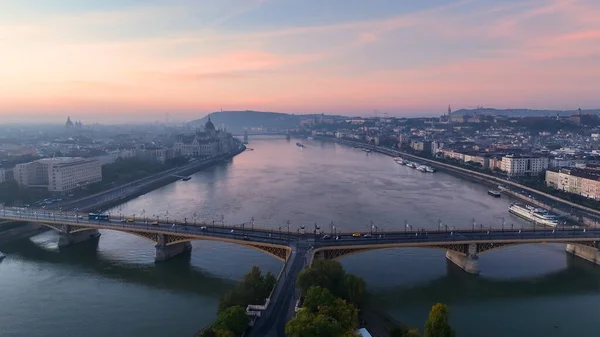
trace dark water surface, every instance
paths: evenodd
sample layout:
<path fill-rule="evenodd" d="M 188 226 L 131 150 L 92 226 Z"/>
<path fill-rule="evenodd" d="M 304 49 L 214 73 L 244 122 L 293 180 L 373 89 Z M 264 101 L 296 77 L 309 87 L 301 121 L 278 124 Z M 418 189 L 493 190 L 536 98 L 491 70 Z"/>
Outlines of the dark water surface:
<path fill-rule="evenodd" d="M 280 138 L 250 139 L 253 150 L 237 156 L 232 163 L 222 164 L 195 174 L 189 182 L 179 181 L 149 193 L 110 211 L 114 213 L 155 215 L 182 218 L 221 222 L 222 217 L 227 224 L 247 222 L 254 216 L 257 225 L 276 229 L 290 220 L 292 230 L 316 222 L 328 231 L 332 220 L 339 231 L 369 230 L 371 220 L 381 230 L 403 229 L 405 220 L 415 228 L 438 229 L 438 219 L 449 226 L 471 228 L 473 219 L 487 226 L 529 226 L 506 212 L 511 200 L 486 196 L 487 188 L 442 173 L 426 174 L 397 164 L 390 158 L 326 142 L 306 141 L 304 150 Z M 0 265 L 0 336 L 189 336 L 197 329 L 214 319 L 219 296 L 254 265 L 277 274 L 282 263 L 265 254 L 236 245 L 214 242 L 194 241 L 192 256 L 158 264 L 153 263 L 154 248 L 152 242 L 127 234 L 103 230 L 100 240 L 58 250 L 56 233 L 48 232 L 24 241 L 0 247 L 8 256 Z M 481 276 L 471 276 L 448 264 L 443 251 L 423 248 L 386 249 L 348 256 L 340 260 L 347 270 L 364 278 L 378 303 L 397 319 L 421 328 L 431 306 L 439 301 L 451 306 L 453 324 L 461 337 L 541 336 L 595 336 L 600 329 L 600 269 L 585 261 L 566 255 L 563 245 L 540 245 L 510 246 L 480 255 Z"/>

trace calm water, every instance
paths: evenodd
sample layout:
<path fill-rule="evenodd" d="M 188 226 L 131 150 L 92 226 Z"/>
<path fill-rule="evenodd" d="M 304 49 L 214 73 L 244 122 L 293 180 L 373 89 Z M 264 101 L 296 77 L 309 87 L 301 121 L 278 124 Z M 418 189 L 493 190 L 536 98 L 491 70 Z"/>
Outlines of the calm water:
<path fill-rule="evenodd" d="M 257 225 L 275 228 L 290 220 L 292 229 L 316 223 L 328 229 L 331 220 L 339 230 L 368 230 L 371 220 L 382 230 L 403 229 L 405 220 L 416 228 L 436 229 L 439 218 L 449 226 L 471 228 L 472 221 L 498 227 L 503 222 L 519 227 L 528 225 L 507 213 L 510 200 L 492 198 L 486 195 L 487 188 L 442 173 L 426 174 L 395 164 L 391 158 L 329 143 L 306 141 L 307 148 L 301 149 L 283 138 L 250 139 L 253 150 L 237 156 L 232 163 L 220 165 L 194 175 L 191 181 L 180 181 L 147 194 L 114 209 L 112 213 L 156 215 L 193 219 L 195 213 L 199 220 L 233 223 L 247 222 L 253 216 Z M 158 264 L 153 263 L 154 246 L 151 242 L 123 233 L 103 231 L 100 240 L 58 250 L 56 233 L 48 232 L 24 241 L 0 247 L 9 255 L 0 265 L 0 336 L 189 336 L 198 328 L 214 319 L 219 296 L 254 265 L 277 273 L 282 263 L 255 250 L 224 243 L 194 241 L 192 256 Z M 452 322 L 461 337 L 541 336 L 592 336 L 600 329 L 600 269 L 582 260 L 567 256 L 562 245 L 522 245 L 480 255 L 481 275 L 477 277 L 462 272 L 447 263 L 443 251 L 422 248 L 388 249 L 353 255 L 341 260 L 347 270 L 364 278 L 374 296 L 389 313 L 407 324 L 422 327 L 430 307 L 438 301 L 451 305 Z"/>

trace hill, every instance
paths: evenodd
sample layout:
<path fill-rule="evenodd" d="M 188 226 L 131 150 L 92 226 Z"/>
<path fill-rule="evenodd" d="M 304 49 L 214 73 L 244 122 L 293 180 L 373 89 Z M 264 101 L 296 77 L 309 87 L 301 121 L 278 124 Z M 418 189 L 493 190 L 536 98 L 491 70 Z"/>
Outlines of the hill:
<path fill-rule="evenodd" d="M 200 119 L 188 122 L 188 126 L 199 128 L 203 127 L 210 117 L 214 125 L 218 128 L 224 125 L 228 132 L 237 133 L 241 133 L 246 129 L 254 128 L 275 129 L 280 130 L 294 128 L 298 126 L 302 120 L 317 118 L 323 116 L 331 118 L 335 116 L 317 114 L 307 115 L 299 115 L 274 112 L 248 111 L 220 111 L 211 113 Z"/>
<path fill-rule="evenodd" d="M 475 113 L 479 114 L 492 115 L 499 115 L 513 117 L 531 117 L 554 116 L 558 115 L 561 116 L 570 116 L 578 110 L 544 110 L 522 109 L 505 109 L 483 108 L 478 109 L 462 109 L 452 112 L 452 114 L 461 115 L 469 114 L 471 115 Z M 590 109 L 586 110 L 582 110 L 582 113 L 587 114 L 597 114 L 599 110 L 597 109 L 593 110 Z"/>

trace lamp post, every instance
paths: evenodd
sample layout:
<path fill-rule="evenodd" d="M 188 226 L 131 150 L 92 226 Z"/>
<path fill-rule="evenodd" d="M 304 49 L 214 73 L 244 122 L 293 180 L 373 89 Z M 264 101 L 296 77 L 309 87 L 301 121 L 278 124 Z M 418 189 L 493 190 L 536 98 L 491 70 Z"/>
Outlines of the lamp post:
<path fill-rule="evenodd" d="M 286 225 L 287 225 L 288 233 L 288 237 L 290 233 L 290 220 L 287 220 Z"/>
<path fill-rule="evenodd" d="M 222 226 L 224 229 L 224 222 L 225 218 L 224 214 L 221 214 L 220 220 L 221 219 Z"/>
<path fill-rule="evenodd" d="M 475 231 L 476 221 L 474 217 L 472 220 L 472 230 L 473 232 Z"/>
<path fill-rule="evenodd" d="M 405 235 L 407 233 L 407 229 L 409 226 L 408 222 L 407 221 L 406 219 L 404 222 L 405 225 L 404 228 Z"/>
<path fill-rule="evenodd" d="M 251 222 L 250 220 L 252 231 L 254 231 L 254 224 L 255 220 L 254 217 L 251 217 Z"/>
<path fill-rule="evenodd" d="M 141 215 L 142 215 L 144 219 L 144 223 L 147 223 L 146 214 L 145 208 L 144 208 L 141 213 Z"/>
<path fill-rule="evenodd" d="M 195 227 L 196 225 L 197 214 L 195 211 L 193 214 L 194 224 Z"/>
<path fill-rule="evenodd" d="M 438 219 L 438 232 L 440 232 L 443 224 L 442 223 L 441 219 Z"/>
<path fill-rule="evenodd" d="M 333 235 L 333 231 L 335 227 L 334 223 L 332 220 L 329 226 L 330 226 L 330 235 Z"/>
<path fill-rule="evenodd" d="M 373 220 L 371 220 L 370 225 L 370 232 L 369 232 L 371 236 L 373 234 L 372 231 L 374 227 L 374 223 Z"/>
<path fill-rule="evenodd" d="M 168 221 L 169 213 L 168 209 L 165 213 L 166 221 L 168 224 L 169 220 Z"/>

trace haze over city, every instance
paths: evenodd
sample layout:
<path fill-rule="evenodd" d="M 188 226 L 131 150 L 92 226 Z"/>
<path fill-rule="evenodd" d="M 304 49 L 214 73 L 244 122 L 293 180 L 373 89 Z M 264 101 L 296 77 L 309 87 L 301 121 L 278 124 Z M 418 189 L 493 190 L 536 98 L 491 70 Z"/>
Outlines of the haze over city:
<path fill-rule="evenodd" d="M 149 1 L 3 0 L 0 15 L 0 72 L 7 81 L 0 83 L 0 119 L 9 122 L 47 121 L 62 122 L 67 114 L 88 122 L 161 121 L 167 111 L 173 120 L 191 120 L 216 110 L 255 110 L 297 113 L 333 113 L 349 115 L 367 115 L 376 109 L 394 116 L 441 115 L 449 103 L 455 108 L 473 108 L 479 105 L 501 108 L 564 109 L 597 108 L 600 104 L 596 88 L 600 78 L 600 2 L 592 0 L 462 1 L 436 0 L 412 1 L 374 0 L 317 1 L 241 0 L 215 1 Z"/>

